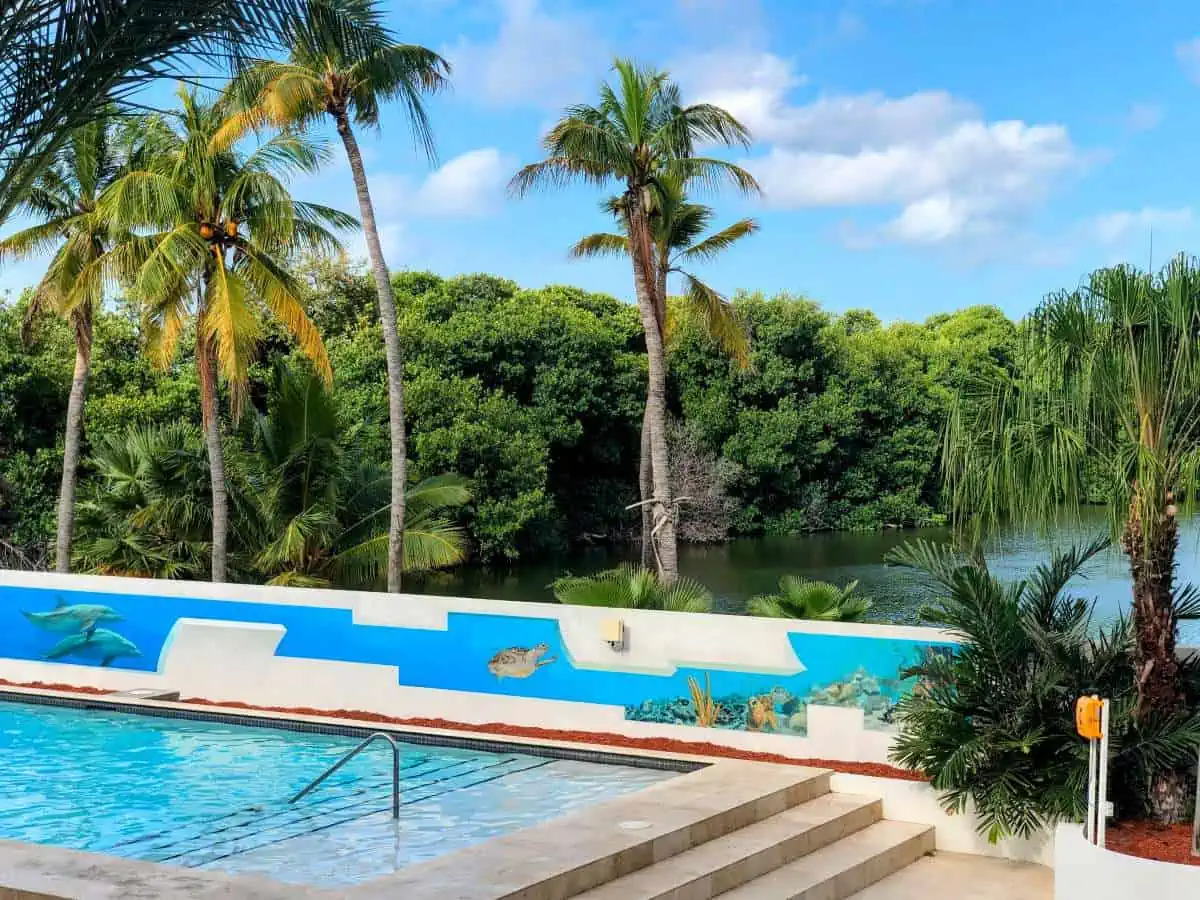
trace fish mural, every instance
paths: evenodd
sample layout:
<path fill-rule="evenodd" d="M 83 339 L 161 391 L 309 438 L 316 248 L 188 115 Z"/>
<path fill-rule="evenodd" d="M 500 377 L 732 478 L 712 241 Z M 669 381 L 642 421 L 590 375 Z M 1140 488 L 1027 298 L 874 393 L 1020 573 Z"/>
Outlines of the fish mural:
<path fill-rule="evenodd" d="M 508 678 L 524 679 L 530 676 L 539 668 L 557 661 L 555 657 L 540 659 L 549 649 L 548 644 L 542 643 L 530 649 L 519 647 L 512 647 L 501 651 L 491 658 L 487 665 L 488 670 L 499 679 Z"/>
<path fill-rule="evenodd" d="M 61 596 L 56 598 L 56 607 L 48 612 L 31 612 L 20 610 L 26 619 L 39 628 L 55 632 L 84 632 L 94 628 L 101 623 L 120 621 L 122 617 L 109 606 L 97 604 L 67 604 Z"/>
<path fill-rule="evenodd" d="M 552 615 L 532 616 L 479 609 L 447 610 L 444 629 L 358 622 L 352 609 L 316 601 L 214 600 L 177 594 L 99 592 L 0 584 L 0 658 L 96 666 L 151 673 L 159 670 L 173 630 L 182 619 L 268 624 L 285 628 L 275 652 L 280 658 L 393 666 L 400 687 L 589 704 L 622 710 L 626 720 L 784 736 L 807 736 L 810 704 L 860 710 L 867 729 L 894 730 L 897 704 L 921 685 L 909 672 L 914 663 L 954 651 L 954 645 L 937 632 L 912 629 L 892 635 L 881 631 L 830 633 L 810 631 L 804 623 L 779 622 L 796 660 L 793 668 L 765 670 L 749 663 L 723 668 L 717 659 L 708 665 L 684 664 L 649 671 L 617 655 L 603 668 L 576 664 L 560 622 Z M 719 632 L 725 619 L 712 615 L 713 628 Z M 280 587 L 280 598 L 299 600 Z"/>
<path fill-rule="evenodd" d="M 135 645 L 123 636 L 108 629 L 94 627 L 86 631 L 68 636 L 56 644 L 46 655 L 46 659 L 57 659 L 67 656 L 80 656 L 86 658 L 98 659 L 101 666 L 107 666 L 120 657 L 140 657 L 141 653 Z"/>

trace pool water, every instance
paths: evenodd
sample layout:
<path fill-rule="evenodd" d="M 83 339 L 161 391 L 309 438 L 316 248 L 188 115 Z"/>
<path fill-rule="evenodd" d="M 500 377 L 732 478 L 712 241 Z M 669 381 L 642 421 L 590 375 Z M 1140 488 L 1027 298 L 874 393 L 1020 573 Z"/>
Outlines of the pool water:
<path fill-rule="evenodd" d="M 370 748 L 297 804 L 286 800 L 359 742 L 360 738 L 46 705 L 0 702 L 0 838 L 43 843 L 182 866 L 258 874 L 284 881 L 331 886 L 363 881 L 669 778 L 672 772 L 530 756 L 401 744 L 401 820 L 391 818 L 391 754 L 386 745 Z"/>

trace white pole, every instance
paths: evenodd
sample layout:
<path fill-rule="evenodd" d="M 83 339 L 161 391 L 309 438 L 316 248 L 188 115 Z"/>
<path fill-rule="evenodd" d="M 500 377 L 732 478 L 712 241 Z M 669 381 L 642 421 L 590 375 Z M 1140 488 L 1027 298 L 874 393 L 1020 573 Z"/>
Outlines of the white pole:
<path fill-rule="evenodd" d="M 1089 740 L 1088 780 L 1087 795 L 1087 816 L 1085 830 L 1086 840 L 1092 844 L 1096 844 L 1096 814 L 1097 764 L 1098 755 L 1097 750 L 1097 741 Z"/>
<path fill-rule="evenodd" d="M 1101 703 L 1101 731 L 1099 761 L 1099 779 L 1097 805 L 1097 836 L 1096 845 L 1104 849 L 1105 845 L 1108 809 L 1107 788 L 1109 756 L 1109 701 L 1104 699 Z"/>

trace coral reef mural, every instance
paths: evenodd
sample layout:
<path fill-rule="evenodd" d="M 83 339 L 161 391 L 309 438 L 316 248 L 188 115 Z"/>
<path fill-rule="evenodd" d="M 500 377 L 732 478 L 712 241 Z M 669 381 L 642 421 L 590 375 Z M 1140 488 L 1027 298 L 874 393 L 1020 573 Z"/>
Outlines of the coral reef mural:
<path fill-rule="evenodd" d="M 98 594 L 0 585 L 0 657 L 155 671 L 173 625 L 181 618 L 277 624 L 287 629 L 276 651 L 279 656 L 395 666 L 400 685 L 621 707 L 629 720 L 776 734 L 806 735 L 809 703 L 861 708 L 869 728 L 889 728 L 896 703 L 916 685 L 902 673 L 925 654 L 953 652 L 950 644 L 867 634 L 787 632 L 798 664 L 792 673 L 683 667 L 661 672 L 623 670 L 618 659 L 604 668 L 586 667 L 573 660 L 556 618 L 450 611 L 445 629 L 357 624 L 349 609 L 291 603 L 246 602 L 138 594 Z"/>

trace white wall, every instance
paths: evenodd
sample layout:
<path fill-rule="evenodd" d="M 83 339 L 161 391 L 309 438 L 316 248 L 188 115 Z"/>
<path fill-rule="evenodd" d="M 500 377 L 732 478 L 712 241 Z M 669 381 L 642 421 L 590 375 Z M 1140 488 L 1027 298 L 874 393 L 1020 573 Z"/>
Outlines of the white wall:
<path fill-rule="evenodd" d="M 1079 824 L 1063 824 L 1057 828 L 1055 836 L 1055 900 L 1128 900 L 1133 897 L 1149 900 L 1188 900 L 1200 897 L 1200 867 L 1147 860 L 1099 848 L 1087 842 Z"/>

